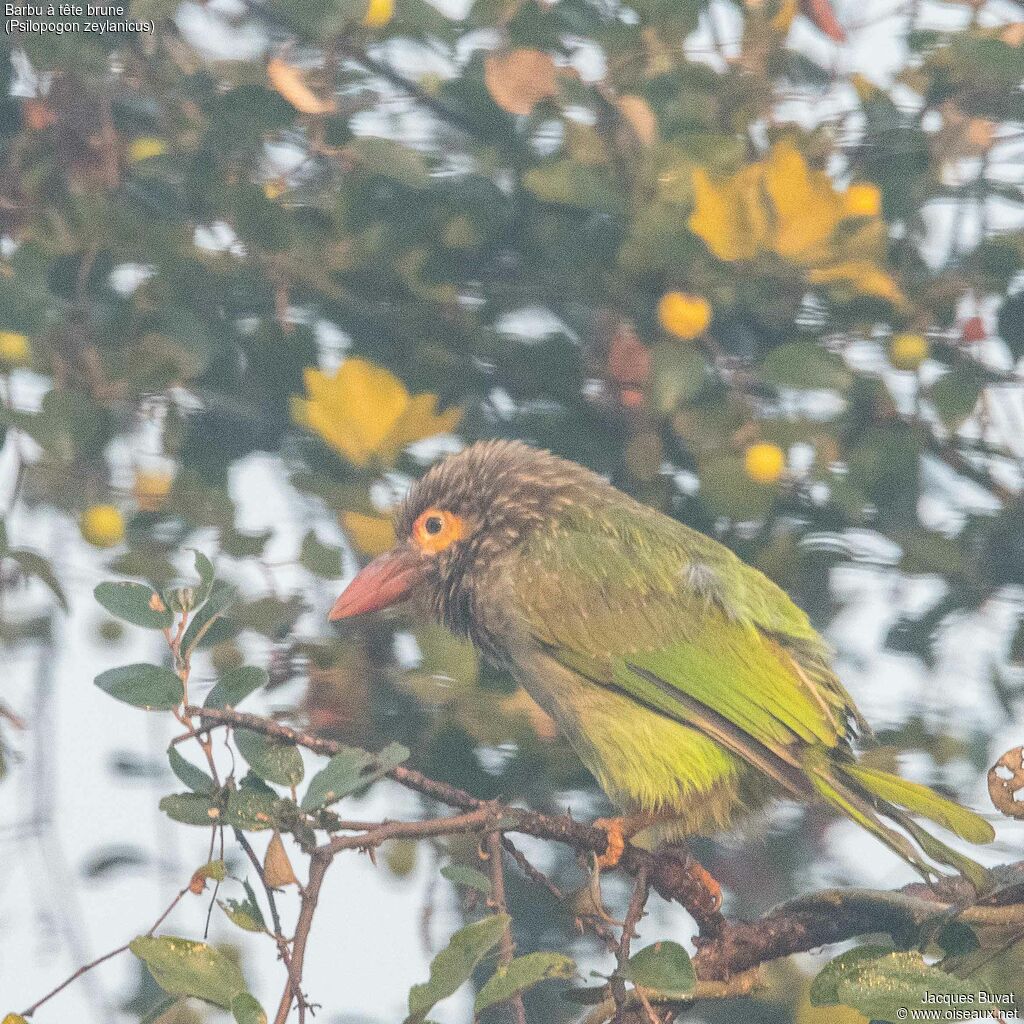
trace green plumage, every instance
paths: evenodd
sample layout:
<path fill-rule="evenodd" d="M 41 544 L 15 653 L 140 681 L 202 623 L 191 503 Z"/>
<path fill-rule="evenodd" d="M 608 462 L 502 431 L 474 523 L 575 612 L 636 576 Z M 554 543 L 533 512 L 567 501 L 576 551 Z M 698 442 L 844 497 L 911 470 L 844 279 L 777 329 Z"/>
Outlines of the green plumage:
<path fill-rule="evenodd" d="M 924 816 L 974 843 L 989 842 L 993 830 L 982 818 L 921 786 L 857 763 L 851 741 L 866 728 L 853 702 L 831 669 L 829 651 L 806 617 L 780 588 L 715 541 L 629 498 L 592 473 L 522 445 L 499 442 L 474 447 L 433 469 L 412 494 L 410 512 L 449 500 L 472 523 L 475 536 L 450 574 L 439 581 L 438 614 L 452 627 L 473 637 L 492 658 L 507 666 L 554 720 L 610 798 L 627 813 L 651 812 L 661 819 L 646 835 L 650 841 L 724 827 L 744 808 L 756 807 L 774 795 L 823 800 L 855 820 L 928 877 L 935 872 L 921 854 L 962 871 L 981 887 L 982 869 L 922 830 L 909 815 Z"/>

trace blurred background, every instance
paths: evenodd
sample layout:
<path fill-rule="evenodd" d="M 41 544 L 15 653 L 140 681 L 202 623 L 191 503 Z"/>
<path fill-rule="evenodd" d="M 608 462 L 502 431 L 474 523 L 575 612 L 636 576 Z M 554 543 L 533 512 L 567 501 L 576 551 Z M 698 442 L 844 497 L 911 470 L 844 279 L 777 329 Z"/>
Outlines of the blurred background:
<path fill-rule="evenodd" d="M 585 817 L 608 811 L 588 776 L 525 694 L 445 633 L 400 616 L 328 629 L 325 612 L 356 566 L 392 543 L 389 510 L 432 459 L 480 437 L 520 437 L 595 468 L 628 492 L 724 542 L 787 589 L 835 646 L 840 673 L 882 741 L 881 760 L 990 814 L 985 771 L 1006 749 L 1024 742 L 1024 382 L 1024 17 L 1019 3 L 870 0 L 485 0 L 431 4 L 423 0 L 137 0 L 126 14 L 151 31 L 5 34 L 0 69 L 0 629 L 5 650 L 0 710 L 0 1012 L 28 1005 L 78 966 L 146 929 L 207 854 L 208 832 L 172 823 L 156 806 L 175 787 L 163 753 L 176 724 L 112 702 L 90 683 L 106 667 L 167 656 L 162 639 L 109 618 L 91 596 L 100 579 L 131 578 L 161 586 L 187 573 L 198 547 L 245 598 L 207 637 L 192 674 L 200 696 L 222 670 L 247 660 L 271 673 L 253 707 L 371 750 L 400 740 L 417 768 L 475 792 Z M 407 992 L 468 913 L 464 894 L 437 873 L 445 861 L 476 862 L 470 841 L 386 846 L 377 862 L 348 853 L 328 879 L 310 949 L 306 985 L 326 1024 L 382 1024 L 404 1017 Z M 824 811 L 783 806 L 739 832 L 695 846 L 727 893 L 726 914 L 754 915 L 792 895 L 826 885 L 901 886 L 912 875 L 882 847 Z M 139 1022 L 155 991 L 139 964 L 123 957 L 86 976 L 39 1011 L 36 1021 Z M 695 1007 L 684 1020 L 846 1024 L 855 1012 L 807 1005 L 810 956 L 774 966 L 758 999 Z M 567 949 L 584 968 L 609 969 L 610 959 L 562 907 L 509 871 L 518 949 Z M 253 991 L 270 1006 L 282 982 L 272 951 L 214 911 L 209 935 L 237 952 Z M 416 816 L 432 809 L 386 782 L 352 804 L 354 818 Z M 642 936 L 687 942 L 694 928 L 683 910 L 653 900 Z M 531 1022 L 568 1022 L 581 1016 L 553 984 L 527 997 Z M 584 877 L 569 850 L 522 843 L 566 890 Z M 995 991 L 1021 990 L 1022 960 L 1012 948 L 977 975 Z M 200 938 L 209 900 L 194 898 L 176 908 L 168 929 Z M 1024 829 L 1004 818 L 988 864 L 1019 859 Z M 472 996 L 461 992 L 433 1012 L 445 1024 L 470 1019 Z M 167 1024 L 224 1018 L 192 1003 L 171 1012 Z M 625 883 L 608 876 L 606 900 L 621 909 Z"/>

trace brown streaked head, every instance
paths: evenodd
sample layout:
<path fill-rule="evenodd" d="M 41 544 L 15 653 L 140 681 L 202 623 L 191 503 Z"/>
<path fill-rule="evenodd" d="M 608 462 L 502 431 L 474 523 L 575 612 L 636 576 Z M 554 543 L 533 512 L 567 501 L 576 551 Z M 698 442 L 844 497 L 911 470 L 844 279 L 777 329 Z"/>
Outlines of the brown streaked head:
<path fill-rule="evenodd" d="M 426 597 L 438 619 L 460 635 L 472 635 L 473 597 L 498 558 L 548 521 L 583 488 L 601 480 L 585 469 L 518 441 L 494 440 L 478 443 L 435 464 L 411 490 L 403 503 L 396 525 L 398 544 L 361 571 L 336 601 L 328 617 L 333 621 L 389 607 L 417 593 Z"/>

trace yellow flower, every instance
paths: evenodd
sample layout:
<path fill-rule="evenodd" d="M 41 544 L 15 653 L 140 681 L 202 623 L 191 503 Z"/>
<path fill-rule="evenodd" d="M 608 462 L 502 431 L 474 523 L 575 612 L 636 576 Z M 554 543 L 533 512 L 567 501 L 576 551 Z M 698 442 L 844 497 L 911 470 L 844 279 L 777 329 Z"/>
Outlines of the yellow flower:
<path fill-rule="evenodd" d="M 749 260 L 755 256 L 766 232 L 760 204 L 756 200 L 752 203 L 746 201 L 751 185 L 757 186 L 757 165 L 752 165 L 724 183 L 716 184 L 702 168 L 693 171 L 694 209 L 689 220 L 689 228 L 702 238 L 718 258 L 727 261 Z"/>
<path fill-rule="evenodd" d="M 389 24 L 394 12 L 394 0 L 369 0 L 368 9 L 362 20 L 362 26 L 370 28 L 379 28 Z"/>
<path fill-rule="evenodd" d="M 153 137 L 139 137 L 129 144 L 127 151 L 129 162 L 136 163 L 162 155 L 168 150 L 165 140 Z"/>
<path fill-rule="evenodd" d="M 23 366 L 29 364 L 31 357 L 31 347 L 27 336 L 18 332 L 2 331 L 0 335 L 0 362 L 9 366 Z"/>
<path fill-rule="evenodd" d="M 885 251 L 885 223 L 880 219 L 881 199 L 877 186 L 857 182 L 844 193 L 839 193 L 826 173 L 811 169 L 802 153 L 789 140 L 778 141 L 762 161 L 746 166 L 724 180 L 714 180 L 700 167 L 693 172 L 694 206 L 688 225 L 719 259 L 730 262 L 779 257 L 800 269 L 808 283 L 831 286 L 836 290 L 881 298 L 901 307 L 907 303 L 894 279 L 879 266 Z M 869 221 L 852 231 L 848 222 L 853 216 Z"/>
<path fill-rule="evenodd" d="M 170 491 L 174 478 L 173 473 L 160 469 L 150 470 L 138 469 L 134 473 L 133 492 L 138 509 L 145 511 L 158 511 L 163 505 Z"/>
<path fill-rule="evenodd" d="M 704 298 L 671 290 L 663 295 L 658 306 L 658 318 L 662 326 L 668 333 L 687 340 L 694 339 L 704 332 L 710 323 L 712 314 L 710 305 Z"/>
<path fill-rule="evenodd" d="M 304 378 L 308 399 L 292 397 L 292 416 L 296 423 L 319 435 L 326 443 L 355 466 L 363 467 L 374 461 L 390 466 L 406 446 L 421 439 L 453 430 L 461 418 L 460 409 L 450 409 L 440 414 L 436 414 L 437 396 L 429 393 L 411 396 L 401 381 L 387 370 L 360 358 L 351 358 L 344 362 L 333 376 L 311 368 L 305 371 Z"/>
<path fill-rule="evenodd" d="M 773 483 L 779 479 L 785 467 L 785 454 L 779 446 L 771 443 L 758 443 L 747 448 L 744 458 L 744 466 L 749 477 L 758 483 L 767 484 Z"/>
<path fill-rule="evenodd" d="M 889 351 L 890 361 L 895 368 L 902 370 L 916 370 L 924 361 L 928 357 L 930 350 L 929 342 L 923 335 L 905 333 L 894 336 L 890 342 Z"/>
<path fill-rule="evenodd" d="M 125 526 L 123 516 L 116 506 L 109 504 L 94 504 L 85 510 L 80 521 L 80 531 L 87 542 L 98 548 L 107 548 L 115 546 L 123 540 Z"/>
<path fill-rule="evenodd" d="M 880 216 L 882 208 L 880 191 L 877 186 L 869 183 L 855 183 L 850 185 L 844 197 L 844 212 L 847 216 L 856 217 L 875 217 Z"/>
<path fill-rule="evenodd" d="M 353 511 L 344 511 L 341 515 L 342 525 L 354 546 L 365 555 L 376 556 L 390 549 L 396 541 L 395 530 L 392 521 L 388 518 L 367 515 Z"/>
<path fill-rule="evenodd" d="M 830 239 L 842 216 L 842 202 L 825 172 L 810 170 L 803 156 L 791 143 L 783 141 L 775 145 L 762 165 L 764 189 L 774 208 L 774 225 L 772 247 L 778 255 L 795 262 Z"/>

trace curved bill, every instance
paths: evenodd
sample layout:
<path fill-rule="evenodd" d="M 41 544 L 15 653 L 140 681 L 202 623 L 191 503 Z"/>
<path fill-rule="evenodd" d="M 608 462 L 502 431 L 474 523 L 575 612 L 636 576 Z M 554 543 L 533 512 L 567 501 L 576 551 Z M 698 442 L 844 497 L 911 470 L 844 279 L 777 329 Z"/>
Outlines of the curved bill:
<path fill-rule="evenodd" d="M 408 597 L 413 588 L 422 580 L 425 572 L 422 557 L 416 552 L 405 546 L 395 548 L 375 559 L 359 572 L 335 602 L 328 615 L 330 622 L 379 610 L 398 603 Z"/>

